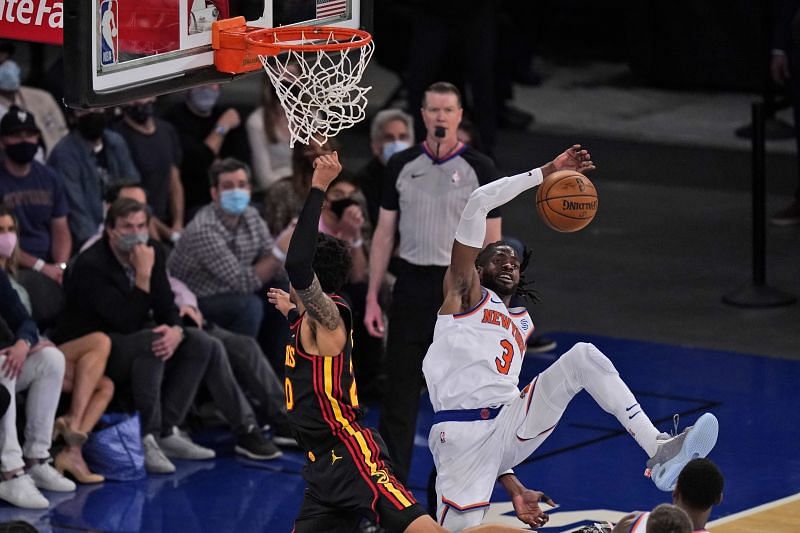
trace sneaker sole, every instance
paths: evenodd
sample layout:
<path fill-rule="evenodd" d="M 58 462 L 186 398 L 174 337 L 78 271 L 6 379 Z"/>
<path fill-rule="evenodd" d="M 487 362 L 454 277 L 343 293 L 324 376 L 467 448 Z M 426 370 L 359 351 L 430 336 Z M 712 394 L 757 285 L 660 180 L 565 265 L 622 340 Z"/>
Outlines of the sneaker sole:
<path fill-rule="evenodd" d="M 252 452 L 240 446 L 235 446 L 235 452 L 250 459 L 255 460 L 271 460 L 276 459 L 282 456 L 284 454 L 279 450 L 273 454 L 265 455 L 260 455 Z"/>
<path fill-rule="evenodd" d="M 692 459 L 706 457 L 714 447 L 717 441 L 719 426 L 717 418 L 712 413 L 706 413 L 699 418 L 687 435 L 679 453 L 674 457 L 662 465 L 656 466 L 653 470 L 651 477 L 657 488 L 663 491 L 673 491 L 676 481 L 683 467 Z"/>
<path fill-rule="evenodd" d="M 295 439 L 277 436 L 273 436 L 272 439 L 275 445 L 282 447 L 300 448 L 297 442 Z"/>

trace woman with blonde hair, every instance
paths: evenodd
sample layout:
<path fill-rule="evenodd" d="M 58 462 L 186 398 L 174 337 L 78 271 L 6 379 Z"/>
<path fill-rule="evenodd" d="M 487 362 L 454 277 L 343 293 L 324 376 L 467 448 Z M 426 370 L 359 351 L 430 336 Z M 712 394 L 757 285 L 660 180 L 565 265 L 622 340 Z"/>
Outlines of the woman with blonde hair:
<path fill-rule="evenodd" d="M 64 355 L 66 364 L 62 392 L 71 394 L 69 413 L 56 419 L 54 425 L 54 440 L 60 436 L 66 445 L 54 458 L 55 467 L 61 474 L 68 473 L 80 483 L 98 483 L 104 481 L 103 476 L 91 472 L 85 462 L 80 449 L 88 435 L 104 412 L 114 393 L 113 382 L 103 374 L 111 348 L 110 337 L 100 332 L 95 332 L 62 344 L 57 347 Z M 0 267 L 7 271 L 11 282 L 30 314 L 31 304 L 27 291 L 15 280 L 18 230 L 17 221 L 12 212 L 0 204 L 0 235 L 2 243 L 0 247 Z"/>

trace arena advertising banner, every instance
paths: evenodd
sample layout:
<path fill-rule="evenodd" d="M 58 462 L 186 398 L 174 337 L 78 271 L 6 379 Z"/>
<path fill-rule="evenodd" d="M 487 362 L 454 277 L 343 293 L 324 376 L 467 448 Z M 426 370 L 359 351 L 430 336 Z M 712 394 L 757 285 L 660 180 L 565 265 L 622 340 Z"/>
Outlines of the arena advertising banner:
<path fill-rule="evenodd" d="M 63 44 L 63 2 L 55 0 L 0 0 L 0 38 L 38 42 L 49 44 L 59 45 Z"/>

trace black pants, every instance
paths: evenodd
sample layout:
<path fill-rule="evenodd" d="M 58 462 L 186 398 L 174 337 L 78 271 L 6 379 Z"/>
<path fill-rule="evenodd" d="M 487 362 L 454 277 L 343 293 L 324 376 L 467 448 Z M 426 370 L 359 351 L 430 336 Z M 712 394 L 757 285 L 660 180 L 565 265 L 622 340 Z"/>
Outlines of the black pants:
<path fill-rule="evenodd" d="M 260 347 L 254 338 L 234 333 L 217 326 L 213 326 L 206 330 L 208 334 L 222 342 L 227 354 L 226 366 L 232 370 L 232 375 L 238 383 L 237 390 L 241 387 L 241 391 L 251 404 L 247 403 L 243 398 L 239 399 L 242 393 L 232 396 L 237 399 L 237 403 L 244 402 L 244 406 L 239 407 L 247 420 L 252 420 L 252 411 L 250 405 L 255 405 L 258 424 L 268 423 L 279 426 L 289 424 L 286 413 L 284 388 Z M 213 401 L 219 402 L 212 390 Z M 229 370 L 223 370 L 223 374 L 227 375 Z"/>
<path fill-rule="evenodd" d="M 143 436 L 149 433 L 159 436 L 174 426 L 178 426 L 185 418 L 207 369 L 212 356 L 213 342 L 206 334 L 194 328 L 185 328 L 186 337 L 166 363 L 153 354 L 151 346 L 157 335 L 148 328 L 132 334 L 110 334 L 112 348 L 105 372 L 114 383 L 117 395 L 126 396 L 132 400 L 132 407 L 140 413 Z"/>
<path fill-rule="evenodd" d="M 389 316 L 386 364 L 386 389 L 384 393 L 379 430 L 386 443 L 394 468 L 395 476 L 405 484 L 410 469 L 419 403 L 420 394 L 424 381 L 422 370 L 422 361 L 432 341 L 437 313 L 443 302 L 443 280 L 446 268 L 433 266 L 421 267 L 405 262 L 400 262 Z"/>

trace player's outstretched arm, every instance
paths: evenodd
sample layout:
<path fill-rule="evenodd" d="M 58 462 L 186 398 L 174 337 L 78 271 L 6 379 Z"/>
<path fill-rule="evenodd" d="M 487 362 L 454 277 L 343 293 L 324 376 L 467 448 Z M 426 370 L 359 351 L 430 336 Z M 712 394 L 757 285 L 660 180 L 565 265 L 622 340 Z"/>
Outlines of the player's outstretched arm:
<path fill-rule="evenodd" d="M 566 150 L 550 162 L 541 167 L 520 174 L 499 179 L 482 186 L 473 191 L 462 213 L 456 233 L 451 256 L 451 262 L 444 279 L 444 301 L 441 311 L 442 315 L 457 313 L 470 309 L 480 301 L 481 295 L 479 280 L 474 263 L 483 245 L 486 229 L 486 219 L 488 212 L 508 202 L 523 192 L 540 184 L 547 175 L 560 170 L 575 170 L 579 172 L 588 172 L 595 168 L 588 151 L 576 144 Z"/>
<path fill-rule="evenodd" d="M 314 162 L 315 169 L 312 178 L 311 188 L 300 215 L 289 246 L 285 266 L 290 282 L 309 318 L 307 322 L 314 342 L 321 350 L 325 347 L 337 354 L 339 350 L 329 347 L 345 339 L 343 322 L 336 305 L 323 291 L 312 266 L 316 250 L 319 219 L 327 188 L 340 172 L 342 167 L 338 160 L 338 153 L 319 156 Z"/>

